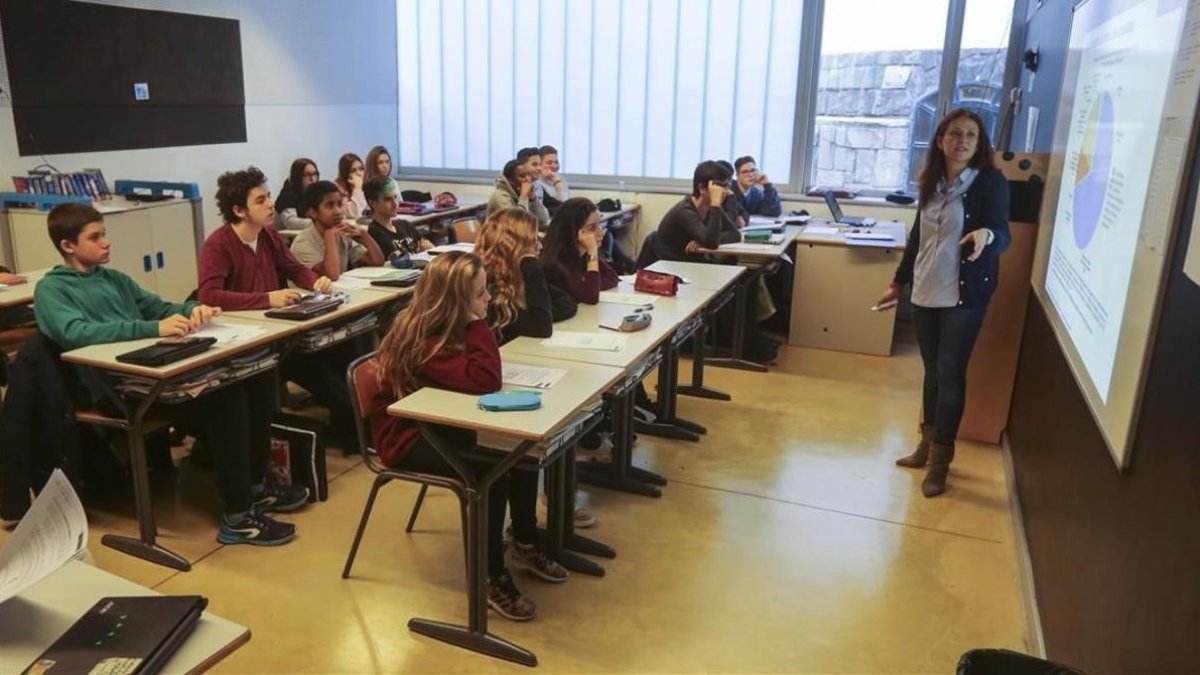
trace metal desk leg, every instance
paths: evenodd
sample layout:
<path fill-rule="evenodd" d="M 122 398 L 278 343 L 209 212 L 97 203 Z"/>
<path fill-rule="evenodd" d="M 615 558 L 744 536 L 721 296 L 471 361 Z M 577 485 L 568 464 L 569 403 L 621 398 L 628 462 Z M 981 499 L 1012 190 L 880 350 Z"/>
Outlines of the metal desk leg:
<path fill-rule="evenodd" d="M 573 515 L 575 503 L 574 483 L 567 475 L 575 461 L 575 447 L 571 446 L 564 451 L 563 456 L 548 467 L 546 477 L 549 498 L 547 524 L 545 532 L 545 553 L 569 570 L 601 577 L 606 574 L 603 566 L 573 553 L 567 548 L 573 548 L 566 545 L 573 533 Z"/>
<path fill-rule="evenodd" d="M 565 516 L 563 524 L 563 531 L 564 543 L 567 549 L 580 553 L 611 559 L 616 558 L 616 551 L 612 547 L 590 538 L 576 534 L 574 523 L 575 496 L 577 491 L 577 480 L 575 454 L 576 450 L 573 446 L 568 449 L 568 454 L 564 461 L 564 483 L 567 497 L 564 501 L 565 507 Z"/>
<path fill-rule="evenodd" d="M 110 389 L 106 391 L 126 418 L 128 426 L 125 430 L 129 440 L 134 487 L 135 509 L 139 524 L 139 537 L 135 538 L 121 535 L 107 534 L 100 540 L 104 545 L 132 556 L 181 571 L 190 571 L 190 564 L 187 559 L 157 544 L 156 539 L 157 534 L 145 452 L 145 441 L 142 429 L 142 423 L 149 409 L 165 386 L 166 381 L 158 381 L 138 404 L 131 416 L 128 405 Z"/>
<path fill-rule="evenodd" d="M 713 317 L 712 313 L 707 313 L 703 321 L 692 338 L 693 345 L 692 380 L 690 384 L 678 385 L 676 389 L 678 394 L 715 400 L 730 401 L 732 396 L 725 392 L 708 387 L 704 383 L 705 345 L 710 321 Z"/>
<path fill-rule="evenodd" d="M 637 476 L 641 474 L 652 474 L 663 486 L 667 482 L 660 476 L 632 467 L 631 455 L 633 430 L 632 420 L 634 401 L 634 392 L 631 386 L 628 391 L 612 398 L 611 404 L 613 419 L 613 456 L 611 464 L 586 464 L 578 467 L 582 482 L 610 489 L 653 497 L 661 497 L 661 491 L 658 487 L 648 484 Z"/>
<path fill-rule="evenodd" d="M 744 280 L 738 283 L 735 293 L 735 322 L 731 355 L 727 358 L 716 358 L 709 360 L 709 364 L 719 367 L 725 367 L 764 373 L 768 370 L 765 365 L 744 359 L 746 331 L 748 312 L 752 311 L 749 296 L 751 287 L 756 284 L 760 276 L 758 271 L 751 269 L 744 276 Z"/>
<path fill-rule="evenodd" d="M 665 344 L 663 348 L 663 356 L 658 368 L 658 399 L 656 403 L 656 420 L 651 422 L 634 419 L 634 428 L 639 433 L 654 436 L 695 442 L 699 441 L 699 432 L 695 430 L 696 426 L 674 417 L 674 385 L 677 378 L 678 360 L 678 349 L 672 344 Z"/>
<path fill-rule="evenodd" d="M 465 464 L 454 449 L 447 446 L 434 429 L 424 422 L 419 425 L 423 435 L 460 475 L 467 486 L 467 524 L 472 545 L 468 558 L 468 611 L 469 621 L 467 626 L 419 618 L 409 619 L 408 628 L 415 632 L 466 649 L 529 666 L 537 666 L 537 657 L 531 651 L 488 632 L 487 508 L 488 492 L 496 480 L 505 473 L 533 447 L 533 442 L 527 440 L 506 456 L 481 479 Z"/>

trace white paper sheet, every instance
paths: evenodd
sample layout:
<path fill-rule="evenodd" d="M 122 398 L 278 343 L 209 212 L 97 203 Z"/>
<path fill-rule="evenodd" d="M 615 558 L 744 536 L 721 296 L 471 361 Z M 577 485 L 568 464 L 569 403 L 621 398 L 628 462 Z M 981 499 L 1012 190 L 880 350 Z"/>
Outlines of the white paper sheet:
<path fill-rule="evenodd" d="M 657 301 L 659 296 L 650 294 L 636 293 L 626 293 L 610 291 L 601 291 L 599 294 L 599 302 L 617 304 L 647 307 L 652 307 Z"/>
<path fill-rule="evenodd" d="M 629 338 L 622 334 L 561 331 L 556 331 L 552 337 L 544 340 L 540 344 L 547 347 L 557 347 L 587 349 L 601 351 L 620 351 L 625 348 Z"/>
<path fill-rule="evenodd" d="M 367 278 L 342 275 L 337 281 L 333 282 L 333 288 L 339 291 L 356 290 L 371 289 L 371 279 Z"/>
<path fill-rule="evenodd" d="M 0 551 L 0 602 L 7 600 L 51 574 L 72 559 L 86 552 L 88 537 L 87 518 L 81 503 L 65 475 L 56 469 L 31 507 Z"/>
<path fill-rule="evenodd" d="M 808 225 L 804 227 L 803 234 L 807 235 L 822 236 L 829 236 L 841 234 L 841 228 L 821 225 Z"/>
<path fill-rule="evenodd" d="M 348 277 L 360 279 L 373 280 L 395 276 L 398 270 L 389 265 L 374 267 L 360 267 L 351 269 L 344 273 L 339 277 L 339 281 Z"/>
<path fill-rule="evenodd" d="M 504 384 L 542 389 L 550 389 L 567 374 L 567 370 L 554 368 L 544 368 L 520 363 L 504 362 L 502 368 L 502 380 Z"/>
<path fill-rule="evenodd" d="M 883 241 L 894 241 L 893 235 L 880 232 L 854 232 L 850 231 L 845 233 L 845 238 L 849 240 L 860 240 Z"/>
<path fill-rule="evenodd" d="M 216 338 L 218 344 L 232 344 L 252 339 L 267 333 L 267 328 L 249 324 L 237 324 L 212 322 L 191 335 L 195 337 L 209 337 Z"/>

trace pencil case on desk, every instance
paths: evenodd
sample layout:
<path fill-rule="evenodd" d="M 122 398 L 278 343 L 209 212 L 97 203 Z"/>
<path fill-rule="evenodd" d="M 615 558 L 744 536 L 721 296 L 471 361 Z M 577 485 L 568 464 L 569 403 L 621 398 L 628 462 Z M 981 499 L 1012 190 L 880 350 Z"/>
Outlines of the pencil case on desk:
<path fill-rule="evenodd" d="M 522 411 L 535 410 L 541 407 L 541 397 L 540 392 L 530 391 L 513 391 L 488 394 L 479 397 L 477 404 L 480 409 L 488 411 Z"/>

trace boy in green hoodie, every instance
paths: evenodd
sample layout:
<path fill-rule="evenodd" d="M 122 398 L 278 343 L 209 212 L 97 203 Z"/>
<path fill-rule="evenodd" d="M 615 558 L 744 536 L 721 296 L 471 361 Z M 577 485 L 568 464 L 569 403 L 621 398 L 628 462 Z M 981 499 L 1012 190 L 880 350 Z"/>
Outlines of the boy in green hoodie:
<path fill-rule="evenodd" d="M 63 204 L 52 209 L 47 220 L 50 238 L 65 260 L 40 281 L 33 295 L 40 332 L 65 351 L 91 345 L 155 337 L 183 337 L 207 323 L 221 311 L 195 302 L 173 304 L 145 290 L 123 273 L 103 266 L 109 262 L 110 250 L 102 215 L 93 208 L 79 204 Z M 225 510 L 217 538 L 219 542 L 277 545 L 290 541 L 297 533 L 294 525 L 273 520 L 264 513 L 292 511 L 307 503 L 308 489 L 298 486 L 266 486 L 263 481 L 270 442 L 270 424 L 274 399 L 270 374 L 262 374 L 223 388 L 184 404 L 155 406 L 154 412 L 172 421 L 207 430 Z M 111 410 L 98 375 L 90 369 L 83 369 L 82 379 L 97 405 Z"/>

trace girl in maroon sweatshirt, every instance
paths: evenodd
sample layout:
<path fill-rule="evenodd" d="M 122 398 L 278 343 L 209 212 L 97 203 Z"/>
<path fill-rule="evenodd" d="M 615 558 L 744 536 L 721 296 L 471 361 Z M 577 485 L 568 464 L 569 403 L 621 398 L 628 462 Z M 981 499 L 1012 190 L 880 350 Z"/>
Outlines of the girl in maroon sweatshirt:
<path fill-rule="evenodd" d="M 586 198 L 572 198 L 563 203 L 556 212 L 548 230 L 540 256 L 549 284 L 564 289 L 578 302 L 589 304 L 598 304 L 600 291 L 615 288 L 618 284 L 618 276 L 608 263 L 599 256 L 599 249 L 605 233 L 600 223 L 599 211 L 595 204 Z"/>
<path fill-rule="evenodd" d="M 388 415 L 385 408 L 400 397 L 427 385 L 470 394 L 494 393 L 502 387 L 502 368 L 496 336 L 486 321 L 490 296 L 481 258 L 470 253 L 448 252 L 433 259 L 416 285 L 410 305 L 397 317 L 379 349 L 379 370 L 383 388 L 368 410 L 373 442 L 383 461 L 390 466 L 412 471 L 458 477 L 454 469 L 421 435 L 414 421 Z M 506 566 L 502 537 L 506 506 L 511 506 L 514 542 L 508 551 L 508 559 L 551 583 L 564 581 L 569 573 L 535 547 L 537 473 L 514 469 L 494 483 L 489 494 L 488 531 L 489 605 L 507 619 L 524 621 L 535 617 L 535 605 L 521 594 Z M 454 448 L 473 449 L 476 440 L 474 432 L 454 427 L 438 426 L 438 435 Z M 485 460 L 464 459 L 476 472 L 486 472 L 492 466 Z"/>

